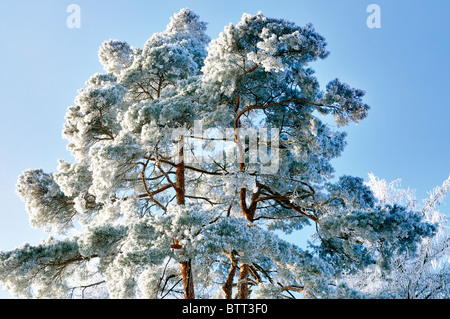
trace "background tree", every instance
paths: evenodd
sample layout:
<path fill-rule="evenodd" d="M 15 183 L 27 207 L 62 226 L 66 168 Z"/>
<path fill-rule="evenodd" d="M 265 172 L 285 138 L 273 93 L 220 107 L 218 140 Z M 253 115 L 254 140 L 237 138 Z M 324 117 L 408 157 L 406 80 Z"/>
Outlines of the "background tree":
<path fill-rule="evenodd" d="M 384 271 L 375 266 L 369 267 L 358 273 L 348 276 L 347 283 L 371 297 L 382 298 L 421 299 L 448 299 L 450 295 L 450 272 L 449 268 L 450 240 L 448 233 L 448 221 L 445 215 L 439 213 L 438 209 L 447 195 L 450 188 L 450 177 L 441 186 L 434 188 L 429 197 L 420 203 L 416 198 L 413 190 L 400 188 L 400 179 L 389 183 L 384 180 L 380 180 L 370 173 L 368 183 L 380 205 L 395 205 L 402 204 L 409 209 L 421 211 L 426 221 L 437 224 L 437 234 L 431 238 L 424 238 L 419 244 L 415 253 L 409 251 L 403 254 L 398 254 L 392 258 L 389 267 L 389 272 Z"/>
<path fill-rule="evenodd" d="M 26 245 L 0 255 L 0 281 L 11 293 L 28 297 L 70 297 L 94 295 L 115 298 L 221 297 L 225 298 L 362 297 L 362 292 L 339 279 L 375 264 L 387 272 L 393 257 L 416 251 L 417 243 L 435 233 L 436 227 L 419 212 L 403 206 L 378 205 L 369 187 L 359 177 L 343 176 L 334 182 L 331 160 L 341 154 L 345 145 L 345 133 L 333 130 L 319 119 L 320 114 L 331 115 L 340 127 L 366 118 L 369 107 L 363 101 L 364 92 L 334 78 L 322 92 L 310 63 L 327 57 L 326 42 L 310 24 L 301 27 L 283 19 L 244 14 L 239 24 L 227 26 L 217 39 L 210 42 L 205 32 L 207 26 L 188 8 L 174 15 L 164 32 L 153 35 L 140 50 L 116 39 L 103 42 L 98 55 L 106 73 L 93 75 L 68 109 L 63 133 L 75 162 L 60 161 L 57 172 L 49 174 L 39 170 L 27 170 L 18 178 L 18 194 L 25 201 L 32 227 L 44 227 L 55 235 L 36 247 Z M 313 224 L 320 242 L 309 251 L 278 238 L 274 231 L 292 232 Z M 266 128 L 269 135 L 253 133 Z"/>

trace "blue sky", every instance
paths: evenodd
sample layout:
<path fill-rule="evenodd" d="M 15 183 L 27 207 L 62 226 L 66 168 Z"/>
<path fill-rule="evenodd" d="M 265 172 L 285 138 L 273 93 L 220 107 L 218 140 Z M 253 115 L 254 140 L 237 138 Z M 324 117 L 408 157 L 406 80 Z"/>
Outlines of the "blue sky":
<path fill-rule="evenodd" d="M 327 39 L 330 56 L 325 60 L 312 64 L 323 86 L 335 77 L 367 92 L 365 100 L 371 107 L 368 118 L 360 123 L 346 128 L 348 145 L 342 157 L 335 161 L 336 175 L 349 174 L 366 178 L 370 172 L 388 181 L 401 178 L 403 186 L 417 189 L 417 198 L 425 198 L 429 190 L 443 182 L 450 175 L 450 102 L 447 95 L 450 88 L 450 0 L 416 1 L 358 0 L 319 0 L 311 1 L 292 0 L 226 1 L 196 0 L 146 1 L 126 0 L 107 1 L 17 0 L 2 3 L 0 14 L 0 151 L 0 250 L 9 250 L 26 242 L 37 244 L 45 234 L 40 230 L 30 229 L 24 205 L 15 193 L 15 186 L 18 175 L 27 168 L 42 168 L 48 172 L 56 171 L 57 158 L 72 160 L 61 134 L 66 108 L 72 104 L 77 92 L 92 74 L 103 71 L 97 57 L 97 51 L 102 42 L 109 39 L 123 40 L 140 48 L 152 34 L 164 30 L 172 14 L 187 6 L 192 9 L 208 24 L 208 34 L 215 39 L 227 24 L 238 22 L 244 12 L 254 14 L 261 11 L 268 16 L 288 19 L 300 25 L 312 22 L 318 32 Z M 71 29 L 66 26 L 67 6 L 73 2 L 81 7 L 81 29 Z M 373 2 L 381 7 L 381 29 L 371 29 L 366 26 L 367 6 Z M 10 296 L 0 289 L 0 298 Z M 444 206 L 441 211 L 448 212 L 450 207 Z"/>

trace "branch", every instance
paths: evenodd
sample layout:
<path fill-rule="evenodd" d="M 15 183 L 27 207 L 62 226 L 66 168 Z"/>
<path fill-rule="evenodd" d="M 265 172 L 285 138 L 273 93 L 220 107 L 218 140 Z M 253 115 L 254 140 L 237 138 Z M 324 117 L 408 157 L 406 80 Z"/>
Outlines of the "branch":
<path fill-rule="evenodd" d="M 239 127 L 238 126 L 238 122 L 239 118 L 247 112 L 251 110 L 260 109 L 266 109 L 275 106 L 286 104 L 298 101 L 304 99 L 295 99 L 291 100 L 288 100 L 275 103 L 273 103 L 263 106 L 254 105 L 250 106 L 242 110 L 236 115 L 234 123 L 235 123 L 235 128 Z"/>
<path fill-rule="evenodd" d="M 67 261 L 58 262 L 40 263 L 36 263 L 37 265 L 47 267 L 59 267 L 63 268 L 70 264 L 77 262 L 84 261 L 88 261 L 93 258 L 97 258 L 100 256 L 97 254 L 93 254 L 93 255 L 85 257 L 81 255 L 78 256 L 74 258 L 66 260 Z M 110 255 L 115 255 L 115 253 L 114 253 Z"/>
<path fill-rule="evenodd" d="M 149 92 L 145 89 L 141 83 L 137 82 L 137 84 L 148 97 L 152 100 L 154 100 L 154 99 L 150 92 Z"/>
<path fill-rule="evenodd" d="M 247 107 L 238 113 L 236 117 L 235 118 L 235 128 L 239 127 L 237 125 L 239 118 L 247 112 L 251 110 L 259 109 L 263 109 L 263 110 L 271 107 L 285 104 L 297 102 L 301 102 L 307 104 L 311 106 L 322 107 L 327 107 L 336 109 L 336 107 L 332 105 L 328 105 L 311 102 L 302 98 L 299 98 L 295 99 L 287 100 L 275 103 L 268 104 L 263 106 L 253 105 Z"/>
<path fill-rule="evenodd" d="M 285 286 L 281 288 L 281 291 L 290 291 L 303 292 L 307 292 L 305 291 L 303 286 L 291 285 L 288 286 Z"/>
<path fill-rule="evenodd" d="M 182 278 L 180 279 L 169 289 L 165 295 L 160 298 L 163 299 L 178 285 L 182 280 Z M 168 279 L 175 277 L 175 275 L 171 275 L 173 276 L 169 276 L 169 277 L 166 281 L 166 282 L 164 286 L 166 285 Z"/>
<path fill-rule="evenodd" d="M 202 173 L 208 174 L 210 175 L 221 176 L 229 174 L 228 172 L 224 172 L 214 171 L 215 172 L 208 171 L 198 168 L 186 165 L 184 165 L 184 168 L 187 169 Z M 174 167 L 175 167 L 178 165 L 173 162 L 167 160 L 161 159 L 160 158 L 156 159 L 151 157 L 149 157 L 145 159 L 147 159 L 152 160 L 150 161 L 158 162 L 170 165 Z"/>
<path fill-rule="evenodd" d="M 99 120 L 99 124 L 100 132 L 106 135 L 112 140 L 114 140 L 114 137 L 110 134 L 107 132 L 103 130 L 102 123 L 102 113 L 101 109 L 99 109 L 99 113 L 100 117 Z"/>
<path fill-rule="evenodd" d="M 301 218 L 306 217 L 303 214 L 301 215 L 296 215 L 290 216 L 278 217 L 264 216 L 260 216 L 256 218 L 254 218 L 254 221 L 261 219 L 268 219 L 277 220 L 286 219 L 297 218 Z"/>
<path fill-rule="evenodd" d="M 252 72 L 258 68 L 259 66 L 259 64 L 255 64 L 253 67 L 245 71 L 241 74 L 241 76 Z"/>
<path fill-rule="evenodd" d="M 151 196 L 157 195 L 157 194 L 162 192 L 174 186 L 170 185 L 172 184 L 167 184 L 162 187 L 150 193 Z M 138 198 L 141 198 L 150 197 L 148 193 L 144 194 L 142 194 L 138 195 Z M 128 198 L 125 198 L 122 200 L 126 200 Z"/>
<path fill-rule="evenodd" d="M 204 200 L 208 202 L 209 204 L 213 205 L 217 205 L 224 204 L 224 202 L 220 203 L 221 202 L 215 203 L 217 202 L 213 202 L 209 199 L 205 197 L 195 196 L 189 195 L 185 195 L 186 198 L 197 199 Z"/>
<path fill-rule="evenodd" d="M 235 196 L 235 194 L 234 194 L 230 202 L 230 205 L 228 206 L 227 213 L 226 217 L 230 217 L 232 207 L 234 202 Z"/>
<path fill-rule="evenodd" d="M 159 163 L 160 159 L 156 158 L 155 161 L 156 166 L 157 166 L 160 171 L 164 176 L 169 183 L 171 187 L 172 187 L 176 190 L 177 188 L 175 184 L 172 181 L 168 175 L 168 172 L 164 171 L 160 165 Z M 151 158 L 147 159 L 150 160 L 150 159 Z"/>
<path fill-rule="evenodd" d="M 76 289 L 81 289 L 82 297 L 83 300 L 84 298 L 84 291 L 88 288 L 102 284 L 107 282 L 104 280 L 97 282 L 92 284 L 76 286 L 74 287 L 69 288 L 72 289 L 71 296 L 72 298 L 73 292 Z"/>
<path fill-rule="evenodd" d="M 50 198 L 58 202 L 63 205 L 67 206 L 71 205 L 75 205 L 75 203 L 71 202 L 65 202 L 58 199 L 51 195 L 49 195 Z"/>
<path fill-rule="evenodd" d="M 148 158 L 146 162 L 146 163 L 143 164 L 143 168 L 141 172 L 141 176 L 143 185 L 146 193 L 150 199 L 152 201 L 160 208 L 165 212 L 166 212 L 166 208 L 158 201 L 154 198 L 153 193 L 150 193 L 150 192 L 147 186 L 145 178 L 145 171 L 148 164 L 150 160 L 150 158 Z M 171 186 L 170 184 L 169 186 Z"/>
<path fill-rule="evenodd" d="M 287 196 L 284 196 L 272 190 L 268 187 L 265 185 L 261 184 L 257 182 L 257 186 L 262 188 L 266 190 L 273 195 L 270 199 L 272 199 L 281 204 L 280 202 L 292 209 L 298 212 L 312 220 L 316 223 L 317 223 L 318 225 L 319 221 L 316 217 L 305 212 L 304 208 L 294 205 Z M 310 193 L 309 193 L 301 198 L 304 199 L 308 197 L 314 195 Z"/>

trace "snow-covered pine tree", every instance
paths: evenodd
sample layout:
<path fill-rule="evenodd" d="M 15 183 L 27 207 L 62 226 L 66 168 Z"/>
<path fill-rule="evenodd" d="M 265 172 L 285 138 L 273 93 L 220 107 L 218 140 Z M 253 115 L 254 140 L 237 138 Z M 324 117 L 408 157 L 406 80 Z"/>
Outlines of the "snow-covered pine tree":
<path fill-rule="evenodd" d="M 404 205 L 407 209 L 420 211 L 425 219 L 437 226 L 436 236 L 421 239 L 417 246 L 417 250 L 394 255 L 390 260 L 388 271 L 377 266 L 367 267 L 355 273 L 348 274 L 341 279 L 346 281 L 349 285 L 362 292 L 368 297 L 375 298 L 418 299 L 449 299 L 450 295 L 450 237 L 448 231 L 448 218 L 438 210 L 444 201 L 450 189 L 450 177 L 440 186 L 434 188 L 429 197 L 421 202 L 416 199 L 415 192 L 410 189 L 402 189 L 399 180 L 388 183 L 384 180 L 381 180 L 369 173 L 369 180 L 367 184 L 373 191 L 379 205 Z"/>
<path fill-rule="evenodd" d="M 425 220 L 420 213 L 401 206 L 377 206 L 373 194 L 360 177 L 343 176 L 334 182 L 331 160 L 341 154 L 345 145 L 345 133 L 333 130 L 319 119 L 319 115 L 332 115 L 340 127 L 366 118 L 369 107 L 363 101 L 364 92 L 334 78 L 322 91 L 310 63 L 328 56 L 325 39 L 309 24 L 302 27 L 283 19 L 244 14 L 239 24 L 227 26 L 217 39 L 210 42 L 205 25 L 192 10 L 184 9 L 174 16 L 164 32 L 154 34 L 142 48 L 135 48 L 122 41 L 112 40 L 102 43 L 98 55 L 106 73 L 93 75 L 68 109 L 63 134 L 74 157 L 74 162 L 60 161 L 57 172 L 47 174 L 41 170 L 27 170 L 18 178 L 18 194 L 25 201 L 32 227 L 45 227 L 53 236 L 36 246 L 26 245 L 0 255 L 0 283 L 14 295 L 43 298 L 96 297 L 125 298 L 166 298 L 183 296 L 187 298 L 287 298 L 298 296 L 319 298 L 363 296 L 360 292 L 343 284 L 335 284 L 342 275 L 376 264 L 385 269 L 394 254 L 414 250 L 417 242 L 435 232 L 435 226 Z M 306 225 L 314 225 L 320 243 L 308 251 L 279 238 L 274 231 L 299 232 Z"/>

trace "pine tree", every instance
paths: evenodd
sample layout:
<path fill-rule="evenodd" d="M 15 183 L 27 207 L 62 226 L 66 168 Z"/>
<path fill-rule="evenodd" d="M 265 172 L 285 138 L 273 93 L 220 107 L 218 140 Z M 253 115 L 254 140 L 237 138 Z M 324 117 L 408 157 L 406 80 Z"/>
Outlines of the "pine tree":
<path fill-rule="evenodd" d="M 360 297 L 362 293 L 344 284 L 335 285 L 344 273 L 355 272 L 374 264 L 387 268 L 394 253 L 414 250 L 418 241 L 434 234 L 436 227 L 417 212 L 401 206 L 377 205 L 372 192 L 360 177 L 343 176 L 333 182 L 332 159 L 340 156 L 345 146 L 345 132 L 333 130 L 320 120 L 320 116 L 332 116 L 339 127 L 364 120 L 370 108 L 363 102 L 364 92 L 334 78 L 322 91 L 310 63 L 328 56 L 325 39 L 315 31 L 311 24 L 301 27 L 284 19 L 244 14 L 238 25 L 231 24 L 212 42 L 206 34 L 206 24 L 191 10 L 183 9 L 172 18 L 165 31 L 153 35 L 140 49 L 121 41 L 109 40 L 101 45 L 98 55 L 106 73 L 93 75 L 68 109 L 63 132 L 74 159 L 72 163 L 61 160 L 56 173 L 46 173 L 41 170 L 26 170 L 18 179 L 18 194 L 25 202 L 32 227 L 43 227 L 54 236 L 35 246 L 26 245 L 0 255 L 0 282 L 14 295 L 58 298 L 99 296 L 117 298 L 221 297 L 225 298 Z M 302 230 L 306 225 L 315 225 L 318 244 L 307 250 L 279 238 L 275 231 L 289 233 Z"/>

